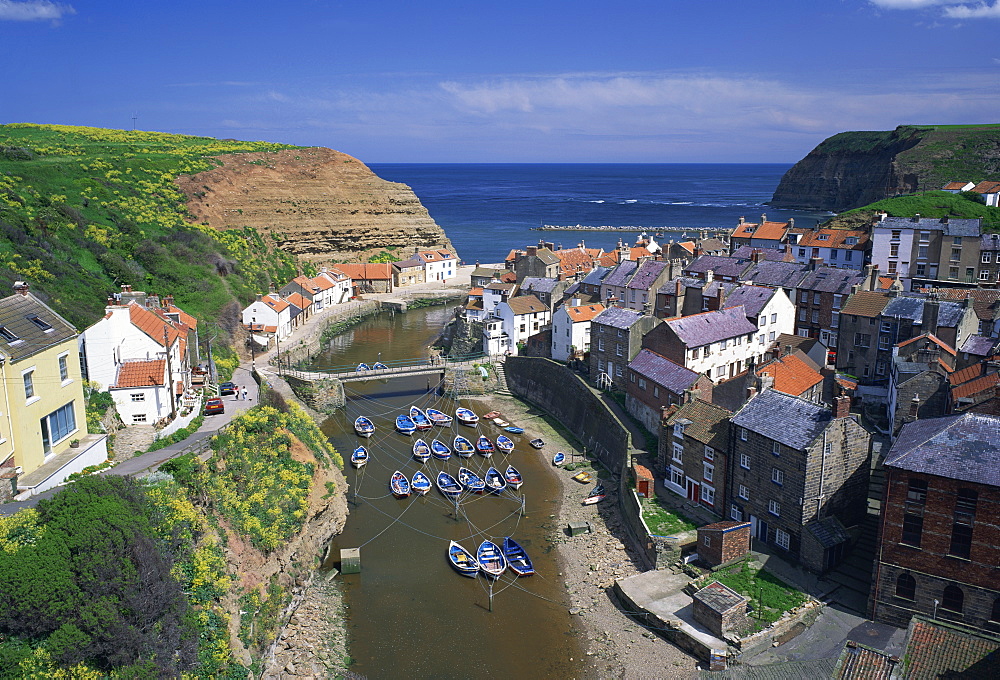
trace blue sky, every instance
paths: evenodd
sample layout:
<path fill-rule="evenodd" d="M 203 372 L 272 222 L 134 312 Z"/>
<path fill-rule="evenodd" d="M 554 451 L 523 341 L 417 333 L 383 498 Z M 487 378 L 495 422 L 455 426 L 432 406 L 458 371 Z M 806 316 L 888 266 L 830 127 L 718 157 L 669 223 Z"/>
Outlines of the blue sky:
<path fill-rule="evenodd" d="M 890 129 L 900 124 L 1000 123 L 1000 0 L 706 0 L 442 2 L 286 0 L 280 3 L 176 0 L 170 3 L 99 0 L 0 0 L 0 122 L 62 123 L 128 129 L 135 113 L 139 129 L 328 146 L 372 162 L 794 162 L 829 135 L 845 130 Z"/>

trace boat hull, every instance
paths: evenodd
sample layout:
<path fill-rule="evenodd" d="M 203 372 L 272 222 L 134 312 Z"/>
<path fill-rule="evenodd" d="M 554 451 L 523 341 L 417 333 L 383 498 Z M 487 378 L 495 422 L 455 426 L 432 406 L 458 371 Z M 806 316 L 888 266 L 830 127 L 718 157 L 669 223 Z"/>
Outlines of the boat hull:
<path fill-rule="evenodd" d="M 502 551 L 509 567 L 513 572 L 519 576 L 529 576 L 535 573 L 532 562 L 523 548 L 510 537 L 506 537 L 503 542 L 502 547 Z"/>

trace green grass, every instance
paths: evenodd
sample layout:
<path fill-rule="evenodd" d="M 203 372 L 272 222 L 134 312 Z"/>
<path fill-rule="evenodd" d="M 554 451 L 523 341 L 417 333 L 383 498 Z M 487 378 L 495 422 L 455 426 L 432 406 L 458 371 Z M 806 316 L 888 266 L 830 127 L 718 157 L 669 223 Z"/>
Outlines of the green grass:
<path fill-rule="evenodd" d="M 750 599 L 753 610 L 750 615 L 758 624 L 758 630 L 766 627 L 778 620 L 784 613 L 804 603 L 807 598 L 805 594 L 791 587 L 769 572 L 760 568 L 759 564 L 747 559 L 713 573 L 713 578 Z"/>
<path fill-rule="evenodd" d="M 893 217 L 911 217 L 919 213 L 921 217 L 930 218 L 982 218 L 985 229 L 993 231 L 1000 230 L 1000 208 L 987 206 L 960 195 L 942 191 L 934 191 L 881 200 L 866 206 L 839 214 L 824 224 L 831 226 L 852 226 L 859 220 L 863 223 L 869 223 L 878 211 L 884 211 Z"/>
<path fill-rule="evenodd" d="M 699 525 L 676 511 L 668 507 L 658 498 L 640 498 L 640 505 L 644 521 L 652 534 L 662 536 L 667 536 L 695 530 Z"/>

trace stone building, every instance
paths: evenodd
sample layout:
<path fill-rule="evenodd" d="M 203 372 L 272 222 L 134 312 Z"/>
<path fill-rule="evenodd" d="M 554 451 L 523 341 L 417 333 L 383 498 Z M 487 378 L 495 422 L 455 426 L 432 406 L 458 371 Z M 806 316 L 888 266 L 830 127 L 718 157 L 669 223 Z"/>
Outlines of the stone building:
<path fill-rule="evenodd" d="M 905 424 L 883 463 L 886 477 L 880 524 L 875 580 L 869 603 L 870 613 L 875 620 L 903 627 L 915 613 L 991 632 L 1000 631 L 1000 584 L 997 579 L 997 566 L 1000 562 L 1000 529 L 995 521 L 1000 511 L 1000 447 L 997 439 L 1000 426 L 999 417 L 970 413 Z"/>
<path fill-rule="evenodd" d="M 521 283 L 526 277 L 549 278 L 559 278 L 560 272 L 560 260 L 548 247 L 528 246 L 525 253 L 516 257 L 513 262 L 513 269 L 516 274 L 517 282 Z"/>
<path fill-rule="evenodd" d="M 741 637 L 751 629 L 746 612 L 748 599 L 718 581 L 713 581 L 693 595 L 693 606 L 692 613 L 695 620 L 703 625 L 715 636 L 721 638 Z"/>
<path fill-rule="evenodd" d="M 894 346 L 889 379 L 887 405 L 887 416 L 891 424 L 890 434 L 895 435 L 905 422 L 942 416 L 948 412 L 950 397 L 949 377 L 955 366 L 955 350 L 931 335 L 925 334 Z"/>
<path fill-rule="evenodd" d="M 865 272 L 821 266 L 811 271 L 798 285 L 795 292 L 796 320 L 795 335 L 817 339 L 830 349 L 836 349 L 838 345 L 840 322 L 840 314 L 844 304 L 851 295 L 858 290 L 873 290 L 877 284 L 878 276 L 877 269 L 867 268 Z"/>
<path fill-rule="evenodd" d="M 923 218 L 918 214 L 913 217 L 888 217 L 884 212 L 873 227 L 871 262 L 889 275 L 900 277 L 904 290 L 911 291 L 929 286 L 958 285 L 973 288 L 979 283 L 981 232 L 981 219 Z"/>
<path fill-rule="evenodd" d="M 553 312 L 558 304 L 562 301 L 563 295 L 571 283 L 565 280 L 535 277 L 526 277 L 520 284 L 518 295 L 533 295 Z"/>
<path fill-rule="evenodd" d="M 618 388 L 624 390 L 628 381 L 626 370 L 628 363 L 633 360 L 641 349 L 644 336 L 661 322 L 654 317 L 634 310 L 629 310 L 618 307 L 609 307 L 591 321 L 591 379 L 602 385 L 613 385 Z"/>
<path fill-rule="evenodd" d="M 724 515 L 726 481 L 728 472 L 729 438 L 730 433 L 729 420 L 731 412 L 699 398 L 692 398 L 678 408 L 668 412 L 661 425 L 658 449 L 658 465 L 664 476 L 664 484 L 667 489 L 693 502 L 699 503 L 720 516 Z"/>
<path fill-rule="evenodd" d="M 665 407 L 682 403 L 685 392 L 697 389 L 706 400 L 711 400 L 713 382 L 704 375 L 687 369 L 648 349 L 642 349 L 628 365 L 628 381 L 626 385 L 626 409 L 652 433 L 658 430 L 662 412 Z"/>
<path fill-rule="evenodd" d="M 713 278 L 709 281 L 692 277 L 677 277 L 660 286 L 656 294 L 654 312 L 657 317 L 665 319 L 682 316 L 688 316 L 708 311 L 714 311 L 722 308 L 725 298 L 738 284 Z"/>
<path fill-rule="evenodd" d="M 703 526 L 697 529 L 698 540 L 697 545 L 697 550 L 700 560 L 711 568 L 741 559 L 750 551 L 751 526 L 749 522 L 741 522 L 730 520 L 725 520 Z"/>
<path fill-rule="evenodd" d="M 765 542 L 812 571 L 822 572 L 834 567 L 843 555 L 846 541 L 822 546 L 805 536 L 809 524 L 833 516 L 845 527 L 857 526 L 866 514 L 870 435 L 850 413 L 850 398 L 837 397 L 832 411 L 820 405 L 770 389 L 754 397 L 732 417 L 730 471 L 727 489 L 730 519 L 739 521 L 750 520 L 754 538 Z"/>

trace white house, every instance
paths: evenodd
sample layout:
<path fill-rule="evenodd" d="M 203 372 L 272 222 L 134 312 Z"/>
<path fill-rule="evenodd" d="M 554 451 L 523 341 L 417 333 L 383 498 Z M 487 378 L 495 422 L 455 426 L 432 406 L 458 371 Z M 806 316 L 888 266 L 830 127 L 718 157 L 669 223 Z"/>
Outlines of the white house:
<path fill-rule="evenodd" d="M 484 323 L 484 347 L 490 354 L 518 353 L 518 344 L 547 327 L 551 320 L 551 313 L 546 305 L 533 296 L 528 295 L 513 298 L 499 304 L 491 317 L 487 317 Z M 499 327 L 495 319 L 500 319 Z"/>
<path fill-rule="evenodd" d="M 942 189 L 942 191 L 955 194 L 972 190 L 976 186 L 975 183 L 968 181 L 964 182 L 960 181 L 954 181 L 946 184 Z"/>
<path fill-rule="evenodd" d="M 483 319 L 483 334 L 484 352 L 490 355 L 501 355 L 506 353 L 511 349 L 511 345 L 509 341 L 509 336 L 505 333 L 503 325 L 503 319 L 494 315 L 491 315 Z"/>
<path fill-rule="evenodd" d="M 272 326 L 279 340 L 288 336 L 292 331 L 292 309 L 289 303 L 279 298 L 269 295 L 258 294 L 257 299 L 242 311 L 242 323 L 247 326 L 253 325 L 265 328 Z"/>
<path fill-rule="evenodd" d="M 567 361 L 576 354 L 581 354 L 590 350 L 591 321 L 606 308 L 601 304 L 580 304 L 580 298 L 570 298 L 565 304 L 557 309 L 552 317 L 552 337 L 551 354 L 552 358 L 558 361 Z"/>
<path fill-rule="evenodd" d="M 981 194 L 987 206 L 999 207 L 1000 203 L 1000 182 L 996 181 L 983 181 L 974 186 L 971 191 Z"/>
<path fill-rule="evenodd" d="M 457 258 L 447 250 L 430 250 L 426 251 L 419 251 L 413 256 L 425 263 L 425 279 L 427 282 L 436 281 L 444 281 L 448 279 L 453 278 L 457 275 Z"/>
<path fill-rule="evenodd" d="M 109 391 L 115 401 L 117 410 L 124 424 L 151 424 L 171 414 L 172 406 L 169 384 L 167 380 L 167 363 L 165 359 L 153 359 L 147 360 L 138 359 L 124 361 L 118 365 L 118 373 L 114 384 L 109 386 Z"/>
<path fill-rule="evenodd" d="M 503 283 L 495 281 L 482 288 L 483 302 L 483 312 L 485 316 L 493 315 L 499 304 L 508 300 L 515 292 L 517 288 L 517 283 Z"/>
<path fill-rule="evenodd" d="M 463 313 L 465 319 L 471 321 L 481 321 L 486 318 L 486 314 L 484 310 L 483 293 L 483 288 L 475 287 L 470 289 Z"/>
<path fill-rule="evenodd" d="M 794 334 L 795 324 L 795 306 L 782 289 L 775 289 L 762 286 L 740 285 L 725 298 L 723 308 L 742 306 L 748 320 L 758 327 L 756 342 L 761 353 L 782 334 Z"/>
<path fill-rule="evenodd" d="M 758 361 L 760 356 L 766 351 L 767 345 L 759 345 L 757 341 L 758 325 L 748 320 L 745 309 L 741 305 L 730 308 L 666 320 L 647 335 L 643 342 L 644 346 L 678 364 L 696 372 L 705 374 L 717 382 L 734 376 L 746 369 L 748 360 Z"/>
<path fill-rule="evenodd" d="M 812 229 L 804 232 L 789 232 L 787 236 L 790 251 L 798 263 L 809 264 L 813 258 L 821 258 L 826 266 L 860 270 L 864 267 L 869 240 L 867 232 L 860 230 L 830 229 Z"/>
<path fill-rule="evenodd" d="M 309 300 L 312 304 L 312 313 L 333 305 L 340 304 L 349 300 L 351 296 L 351 279 L 347 275 L 335 270 L 329 270 L 324 267 L 316 277 L 298 276 L 281 289 L 281 296 L 286 298 L 293 293 L 298 293 Z"/>

